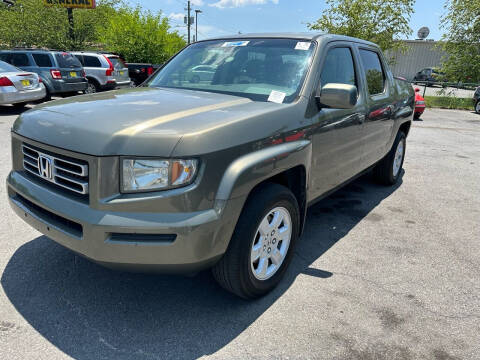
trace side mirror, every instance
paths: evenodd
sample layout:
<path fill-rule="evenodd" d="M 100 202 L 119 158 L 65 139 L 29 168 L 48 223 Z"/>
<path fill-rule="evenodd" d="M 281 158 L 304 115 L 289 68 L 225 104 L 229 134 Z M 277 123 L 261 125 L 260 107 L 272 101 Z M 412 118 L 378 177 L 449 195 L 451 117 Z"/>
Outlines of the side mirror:
<path fill-rule="evenodd" d="M 323 107 L 341 109 L 350 109 L 354 107 L 357 103 L 358 91 L 356 86 L 345 84 L 333 83 L 329 83 L 320 89 L 316 96 L 319 106 Z"/>

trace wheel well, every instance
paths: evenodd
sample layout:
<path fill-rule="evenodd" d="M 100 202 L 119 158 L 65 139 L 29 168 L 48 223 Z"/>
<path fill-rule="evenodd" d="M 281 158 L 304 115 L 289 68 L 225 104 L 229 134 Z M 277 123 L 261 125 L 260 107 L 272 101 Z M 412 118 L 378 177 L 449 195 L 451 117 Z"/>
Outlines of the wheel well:
<path fill-rule="evenodd" d="M 399 131 L 401 131 L 405 133 L 405 136 L 408 136 L 409 131 L 411 126 L 411 122 L 409 121 L 404 123 L 400 126 Z"/>
<path fill-rule="evenodd" d="M 297 200 L 299 206 L 301 218 L 300 221 L 300 235 L 303 230 L 306 212 L 306 171 L 304 165 L 300 165 L 282 172 L 271 177 L 267 179 L 256 185 L 254 189 L 252 189 L 251 193 L 260 186 L 266 183 L 274 183 L 282 185 L 288 188 L 294 195 Z"/>
<path fill-rule="evenodd" d="M 99 81 L 95 78 L 90 76 L 85 77 L 87 78 L 87 80 L 93 83 L 98 87 L 100 85 Z"/>

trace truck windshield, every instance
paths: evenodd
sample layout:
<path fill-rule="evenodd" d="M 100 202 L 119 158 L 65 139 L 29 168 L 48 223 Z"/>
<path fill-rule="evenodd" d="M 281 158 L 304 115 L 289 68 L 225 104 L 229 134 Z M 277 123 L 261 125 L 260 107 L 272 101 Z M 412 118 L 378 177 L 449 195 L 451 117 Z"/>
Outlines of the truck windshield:
<path fill-rule="evenodd" d="M 311 41 L 287 39 L 246 39 L 244 40 L 216 40 L 200 42 L 189 46 L 175 57 L 148 82 L 148 86 L 155 87 L 178 88 L 222 93 L 247 97 L 255 101 L 267 101 L 273 94 L 277 102 L 290 103 L 298 96 L 310 65 L 315 46 Z"/>

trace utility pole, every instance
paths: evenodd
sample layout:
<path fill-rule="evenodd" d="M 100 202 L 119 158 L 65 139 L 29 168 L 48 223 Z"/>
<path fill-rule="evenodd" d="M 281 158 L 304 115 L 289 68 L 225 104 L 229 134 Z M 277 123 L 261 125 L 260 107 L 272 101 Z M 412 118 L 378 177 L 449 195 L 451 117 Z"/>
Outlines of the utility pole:
<path fill-rule="evenodd" d="M 191 42 L 191 35 L 190 30 L 191 24 L 191 20 L 190 16 L 191 8 L 190 0 L 188 0 L 187 5 L 187 19 L 188 37 L 188 44 L 192 43 Z"/>
<path fill-rule="evenodd" d="M 196 11 L 195 9 L 195 41 L 198 41 L 198 14 L 201 13 L 202 13 L 202 11 L 197 9 Z"/>

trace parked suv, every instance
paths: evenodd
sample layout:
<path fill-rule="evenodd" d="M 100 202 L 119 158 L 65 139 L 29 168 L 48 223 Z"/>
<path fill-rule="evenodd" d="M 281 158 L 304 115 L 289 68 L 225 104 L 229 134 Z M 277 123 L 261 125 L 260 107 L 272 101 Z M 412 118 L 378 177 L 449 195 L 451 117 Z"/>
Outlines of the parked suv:
<path fill-rule="evenodd" d="M 128 87 L 131 83 L 129 76 L 129 70 L 123 61 L 119 56 L 105 53 L 85 52 L 71 52 L 82 64 L 84 68 L 88 82 L 88 87 L 85 93 L 94 93 L 103 90 L 111 90 L 120 87 Z"/>
<path fill-rule="evenodd" d="M 445 74 L 439 71 L 438 69 L 428 67 L 430 68 L 425 68 L 420 71 L 415 75 L 413 81 L 415 85 L 418 82 L 426 83 L 427 86 L 431 86 L 436 83 L 440 82 L 444 82 L 446 81 Z"/>
<path fill-rule="evenodd" d="M 304 226 L 308 206 L 372 168 L 376 180 L 385 185 L 395 185 L 403 175 L 402 167 L 415 104 L 413 88 L 408 82 L 394 78 L 379 47 L 371 42 L 339 35 L 293 34 L 256 34 L 196 42 L 186 47 L 139 87 L 47 103 L 22 114 L 12 127 L 12 170 L 7 178 L 8 197 L 13 210 L 26 222 L 62 245 L 105 266 L 141 271 L 194 272 L 213 266 L 213 276 L 226 289 L 245 298 L 258 297 L 273 289 L 284 275 Z M 199 65 L 215 65 L 215 75 L 192 83 L 186 75 Z"/>
<path fill-rule="evenodd" d="M 480 85 L 476 90 L 473 96 L 473 101 L 475 112 L 478 114 L 480 114 Z"/>
<path fill-rule="evenodd" d="M 0 60 L 4 61 L 12 65 L 25 71 L 37 73 L 41 79 L 46 88 L 47 94 L 46 98 L 48 99 L 54 94 L 61 95 L 75 93 L 86 90 L 87 86 L 87 81 L 81 63 L 73 56 L 69 52 L 33 49 L 16 49 L 14 50 L 8 50 L 0 51 Z"/>

